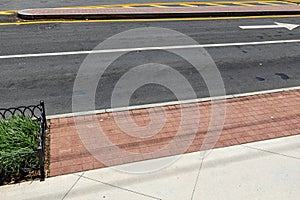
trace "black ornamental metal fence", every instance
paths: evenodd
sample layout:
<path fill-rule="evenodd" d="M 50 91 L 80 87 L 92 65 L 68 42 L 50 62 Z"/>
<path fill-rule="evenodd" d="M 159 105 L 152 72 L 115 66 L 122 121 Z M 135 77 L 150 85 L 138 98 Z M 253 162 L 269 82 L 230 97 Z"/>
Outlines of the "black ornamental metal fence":
<path fill-rule="evenodd" d="M 6 109 L 0 108 L 0 119 L 7 119 L 13 116 L 24 116 L 29 117 L 35 120 L 39 123 L 39 135 L 38 142 L 39 140 L 38 148 L 29 152 L 24 152 L 13 154 L 14 155 L 2 156 L 1 158 L 2 164 L 0 161 L 0 172 L 3 174 L 10 174 L 14 173 L 13 170 L 3 171 L 1 170 L 3 165 L 6 159 L 8 159 L 11 161 L 15 159 L 22 159 L 22 167 L 20 170 L 25 174 L 31 172 L 39 172 L 40 179 L 41 181 L 45 179 L 45 146 L 46 134 L 47 122 L 45 112 L 45 106 L 43 101 L 40 101 L 39 105 L 23 106 L 12 108 L 8 108 Z M 33 159 L 37 160 L 37 163 L 33 164 L 30 161 Z"/>

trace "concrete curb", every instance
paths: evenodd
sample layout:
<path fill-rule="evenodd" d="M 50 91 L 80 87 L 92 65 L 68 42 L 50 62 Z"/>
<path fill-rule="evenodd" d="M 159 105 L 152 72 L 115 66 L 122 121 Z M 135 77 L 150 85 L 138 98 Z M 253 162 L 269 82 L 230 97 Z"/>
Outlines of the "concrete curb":
<path fill-rule="evenodd" d="M 36 9 L 32 9 L 22 10 L 18 12 L 18 17 L 22 19 L 28 20 L 43 19 L 72 19 L 76 20 L 97 19 L 130 19 L 137 18 L 141 19 L 158 18 L 169 18 L 204 17 L 217 17 L 240 16 L 247 16 L 270 15 L 291 15 L 300 14 L 300 6 L 213 6 L 208 8 L 202 7 L 192 8 L 188 7 L 166 8 L 54 8 Z"/>
<path fill-rule="evenodd" d="M 245 93 L 235 94 L 223 96 L 209 97 L 204 98 L 192 99 L 180 101 L 175 101 L 159 103 L 146 104 L 142 105 L 129 106 L 116 108 L 111 108 L 103 109 L 99 110 L 87 111 L 72 113 L 61 114 L 53 115 L 49 115 L 48 114 L 47 119 L 55 119 L 66 118 L 82 116 L 94 115 L 98 114 L 107 113 L 111 113 L 125 111 L 144 109 L 152 108 L 157 107 L 170 106 L 177 105 L 190 104 L 204 102 L 222 100 L 251 96 L 258 95 L 275 93 L 291 91 L 296 90 L 300 90 L 300 86 L 296 86 L 296 87 L 283 88 L 277 89 Z"/>

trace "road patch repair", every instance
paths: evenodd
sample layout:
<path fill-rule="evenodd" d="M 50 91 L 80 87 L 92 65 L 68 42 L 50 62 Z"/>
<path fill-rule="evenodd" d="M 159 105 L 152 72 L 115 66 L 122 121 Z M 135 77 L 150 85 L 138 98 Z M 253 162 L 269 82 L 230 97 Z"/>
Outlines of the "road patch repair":
<path fill-rule="evenodd" d="M 73 20 L 98 19 L 102 20 L 113 19 L 142 19 L 165 18 L 176 18 L 199 17 L 217 17 L 240 16 L 281 15 L 296 15 L 300 14 L 300 8 L 295 2 L 283 1 L 247 1 L 243 2 L 187 2 L 175 3 L 131 4 L 111 5 L 66 8 L 53 8 L 31 9 L 22 10 L 18 12 L 18 17 L 24 20 L 38 20 L 45 19 L 50 20 L 69 19 Z"/>
<path fill-rule="evenodd" d="M 111 166 L 134 162 L 138 161 L 171 156 L 180 153 L 189 153 L 207 149 L 207 147 L 217 148 L 288 136 L 300 134 L 300 126 L 299 122 L 300 116 L 300 89 L 294 88 L 295 89 L 261 93 L 231 96 L 226 99 L 215 99 L 194 103 L 167 105 L 154 107 L 156 115 L 159 116 L 165 111 L 167 119 L 163 128 L 156 134 L 150 137 L 138 138 L 123 132 L 114 120 L 114 116 L 119 116 L 120 123 L 127 124 L 129 119 L 122 115 L 127 112 L 138 126 L 145 126 L 150 123 L 149 114 L 149 108 L 137 108 L 130 110 L 119 111 L 112 112 L 112 110 L 102 111 L 96 114 L 81 116 L 52 116 L 50 122 L 50 159 L 49 176 L 55 176 L 65 174 L 106 167 L 101 161 L 109 162 Z M 183 127 L 183 134 L 174 140 L 181 119 L 180 113 L 181 109 L 194 109 L 195 104 L 199 108 L 200 116 L 199 127 L 190 145 L 185 152 L 178 152 L 179 147 L 193 134 L 188 125 Z M 91 132 L 96 132 L 100 126 L 105 136 L 110 139 L 111 144 L 99 148 L 95 147 L 97 158 L 89 152 L 83 143 L 78 132 L 79 127 L 86 128 Z M 214 136 L 207 138 L 206 135 L 215 130 L 208 130 L 209 125 L 214 122 L 211 121 L 211 102 L 215 104 L 226 103 L 226 109 L 225 122 L 220 135 Z M 154 153 L 164 148 L 170 142 L 175 140 L 177 148 L 167 148 L 158 154 Z M 118 155 L 114 150 L 113 146 L 130 153 L 126 157 Z M 92 118 L 96 119 L 98 128 L 91 121 Z M 97 139 L 91 139 L 96 142 L 90 146 L 97 145 Z M 190 119 L 192 122 L 193 114 Z"/>

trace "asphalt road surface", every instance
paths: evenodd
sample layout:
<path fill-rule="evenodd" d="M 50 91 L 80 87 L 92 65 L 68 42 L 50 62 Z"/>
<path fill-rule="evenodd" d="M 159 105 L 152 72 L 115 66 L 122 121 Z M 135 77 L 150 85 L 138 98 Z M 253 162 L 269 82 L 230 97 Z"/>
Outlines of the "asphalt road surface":
<path fill-rule="evenodd" d="M 281 28 L 267 29 L 241 30 L 238 26 L 247 25 L 271 25 L 275 22 L 291 23 L 295 24 L 300 23 L 299 18 L 272 18 L 268 19 L 249 19 L 194 21 L 137 22 L 91 23 L 58 23 L 12 26 L 0 26 L 0 56 L 11 55 L 21 55 L 20 58 L 0 58 L 0 107 L 5 107 L 34 104 L 41 99 L 45 100 L 48 114 L 58 114 L 72 112 L 72 95 L 77 95 L 79 91 L 73 92 L 74 82 L 79 69 L 86 60 L 87 56 L 83 51 L 91 51 L 108 38 L 124 31 L 140 28 L 158 27 L 177 31 L 193 39 L 200 44 L 221 44 L 246 43 L 236 46 L 229 46 L 209 47 L 205 48 L 215 63 L 220 73 L 225 86 L 226 94 L 234 94 L 296 86 L 300 86 L 300 42 L 271 44 L 246 44 L 250 42 L 277 41 L 282 40 L 287 41 L 300 39 L 300 28 L 289 30 Z M 196 93 L 197 97 L 206 97 L 210 95 L 204 80 L 190 63 L 191 60 L 186 60 L 165 50 L 149 50 L 143 49 L 127 53 L 114 61 L 105 72 L 98 83 L 97 92 L 95 96 L 96 109 L 107 108 L 111 107 L 111 98 L 112 92 L 118 81 L 125 73 L 137 66 L 149 63 L 158 63 L 169 66 L 175 69 L 188 80 Z M 164 32 L 158 35 L 151 34 L 145 29 L 144 34 L 127 36 L 105 47 L 104 49 L 113 49 L 132 48 L 136 47 L 190 45 L 181 37 Z M 158 102 L 163 102 L 176 100 L 176 96 L 167 88 L 154 84 L 147 84 L 135 91 L 130 100 L 130 105 L 144 104 Z M 92 66 L 100 66 L 116 52 L 109 53 L 95 54 L 101 56 L 99 62 L 92 62 Z M 172 76 L 168 76 L 168 71 L 158 70 L 157 77 L 168 82 L 172 82 Z M 191 49 L 186 49 L 190 59 L 196 59 Z M 87 79 L 100 75 L 87 73 L 83 77 Z M 58 53 L 51 55 L 37 55 L 33 57 L 27 54 L 38 54 L 41 53 Z M 121 94 L 128 94 L 129 90 L 123 85 Z M 194 98 L 188 94 L 182 93 L 185 99 Z M 77 52 L 70 55 L 61 54 L 61 52 Z M 214 94 L 218 94 L 217 87 Z"/>

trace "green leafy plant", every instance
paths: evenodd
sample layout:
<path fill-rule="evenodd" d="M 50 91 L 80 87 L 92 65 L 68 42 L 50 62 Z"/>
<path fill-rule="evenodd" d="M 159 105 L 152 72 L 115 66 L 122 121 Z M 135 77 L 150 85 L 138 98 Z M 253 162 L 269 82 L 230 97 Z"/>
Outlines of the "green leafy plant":
<path fill-rule="evenodd" d="M 38 166 L 38 159 L 36 151 L 39 144 L 39 122 L 35 121 L 30 118 L 22 116 L 13 116 L 7 120 L 0 120 L 0 186 L 6 182 L 16 181 L 23 177 L 27 175 L 28 172 L 25 170 L 30 166 Z"/>

